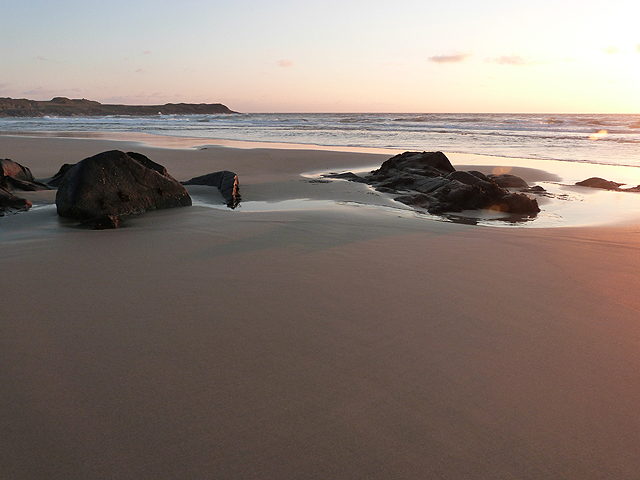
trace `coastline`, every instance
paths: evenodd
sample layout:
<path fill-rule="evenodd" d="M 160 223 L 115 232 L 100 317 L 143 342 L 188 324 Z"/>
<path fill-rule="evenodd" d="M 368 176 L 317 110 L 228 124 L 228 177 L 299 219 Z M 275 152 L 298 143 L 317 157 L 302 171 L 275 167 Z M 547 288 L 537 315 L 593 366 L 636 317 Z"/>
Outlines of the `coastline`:
<path fill-rule="evenodd" d="M 333 181 L 331 187 L 303 185 L 302 181 L 319 178 L 323 173 L 350 171 L 363 173 L 379 167 L 381 163 L 402 151 L 374 148 L 313 146 L 297 144 L 223 140 L 164 136 L 143 133 L 121 132 L 55 132 L 21 133 L 0 133 L 0 146 L 3 155 L 29 167 L 37 178 L 49 178 L 65 163 L 72 163 L 105 150 L 116 149 L 140 152 L 166 166 L 169 172 L 180 181 L 214 171 L 229 169 L 237 173 L 244 188 L 244 212 L 297 207 L 293 202 L 296 198 L 323 202 L 326 207 L 332 203 L 382 206 L 394 210 L 407 210 L 416 215 L 416 210 L 394 201 L 393 196 L 370 191 L 367 187 Z M 533 228 L 622 225 L 640 223 L 640 193 L 610 191 L 575 186 L 576 182 L 597 176 L 623 183 L 628 187 L 640 185 L 640 168 L 615 165 L 444 152 L 458 170 L 477 170 L 487 174 L 511 173 L 520 176 L 531 185 L 543 186 L 550 195 L 536 197 L 542 210 L 532 221 L 514 223 L 502 220 L 504 216 L 481 211 L 441 217 L 424 214 L 424 219 L 452 221 L 476 221 L 487 226 L 518 226 Z M 47 195 L 42 193 L 26 193 L 26 197 L 36 202 Z M 308 208 L 310 203 L 299 202 L 298 207 Z M 286 205 L 275 205 L 288 200 Z M 198 194 L 202 189 L 193 189 Z"/>
<path fill-rule="evenodd" d="M 139 151 L 165 166 L 178 181 L 226 168 L 239 174 L 243 199 L 270 204 L 291 200 L 330 201 L 317 208 L 262 209 L 255 212 L 212 208 L 216 193 L 194 188 L 195 207 L 152 212 L 132 219 L 128 227 L 109 231 L 81 230 L 56 217 L 52 191 L 27 193 L 38 200 L 31 212 L 0 218 L 0 264 L 7 273 L 0 331 L 0 418 L 5 434 L 0 437 L 0 469 L 9 478 L 383 478 L 584 478 L 634 479 L 640 467 L 640 449 L 639 314 L 640 224 L 634 216 L 619 219 L 618 225 L 544 228 L 493 228 L 427 219 L 360 185 L 344 182 L 314 183 L 311 172 L 356 169 L 379 164 L 392 155 L 305 149 L 205 147 L 162 148 L 127 139 L 0 136 L 0 155 L 26 165 L 39 179 L 53 175 L 63 165 L 112 148 Z M 561 185 L 587 170 L 556 171 L 514 159 L 516 170 L 526 178 L 581 197 L 575 208 L 615 205 L 620 199 Z M 450 154 L 453 165 L 495 168 L 495 158 Z"/>

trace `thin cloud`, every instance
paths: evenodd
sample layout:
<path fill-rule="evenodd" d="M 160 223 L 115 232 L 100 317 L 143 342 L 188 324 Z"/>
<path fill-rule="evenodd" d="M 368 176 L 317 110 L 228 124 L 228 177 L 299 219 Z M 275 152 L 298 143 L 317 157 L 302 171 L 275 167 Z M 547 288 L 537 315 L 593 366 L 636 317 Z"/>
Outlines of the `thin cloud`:
<path fill-rule="evenodd" d="M 280 67 L 286 68 L 291 67 L 295 64 L 290 60 L 278 60 L 276 64 Z"/>
<path fill-rule="evenodd" d="M 31 90 L 23 91 L 19 94 L 24 95 L 32 96 L 40 98 L 46 98 L 54 96 L 60 96 L 60 92 L 55 90 L 47 89 L 41 87 L 37 87 Z"/>
<path fill-rule="evenodd" d="M 53 60 L 49 58 L 42 56 L 43 55 L 39 55 L 35 57 L 32 58 L 35 60 L 42 62 L 51 62 L 57 64 L 59 64 L 63 62 L 58 60 Z"/>
<path fill-rule="evenodd" d="M 640 53 L 640 43 L 636 45 L 636 52 L 639 53 Z"/>
<path fill-rule="evenodd" d="M 464 61 L 472 55 L 469 53 L 453 53 L 455 54 L 443 55 L 438 55 L 429 57 L 428 60 L 438 64 L 457 63 L 465 62 Z"/>
<path fill-rule="evenodd" d="M 617 47 L 612 45 L 613 46 L 610 46 L 603 48 L 603 50 L 606 54 L 613 55 L 614 55 L 620 52 L 619 51 Z"/>
<path fill-rule="evenodd" d="M 102 98 L 101 102 L 109 104 L 125 104 L 134 105 L 138 104 L 143 105 L 160 105 L 172 101 L 176 101 L 182 97 L 174 96 L 168 96 L 159 92 L 149 93 L 141 92 L 137 95 L 125 96 L 113 96 Z"/>
<path fill-rule="evenodd" d="M 143 55 L 152 55 L 152 52 L 148 50 L 147 50 L 143 52 Z"/>
<path fill-rule="evenodd" d="M 500 65 L 521 66 L 525 66 L 535 64 L 536 62 L 526 58 L 519 55 L 509 55 L 505 56 L 501 56 L 496 58 L 490 58 L 486 59 L 486 63 L 495 63 Z"/>

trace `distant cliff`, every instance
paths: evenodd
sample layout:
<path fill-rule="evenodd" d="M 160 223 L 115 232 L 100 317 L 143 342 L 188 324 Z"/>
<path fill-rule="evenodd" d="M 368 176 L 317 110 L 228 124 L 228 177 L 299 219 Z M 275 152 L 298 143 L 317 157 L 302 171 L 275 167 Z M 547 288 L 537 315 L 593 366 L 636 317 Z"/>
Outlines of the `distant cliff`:
<path fill-rule="evenodd" d="M 118 115 L 145 116 L 161 114 L 165 115 L 214 114 L 228 114 L 237 113 L 222 104 L 195 104 L 183 103 L 159 105 L 128 105 L 102 104 L 98 102 L 84 99 L 71 99 L 63 97 L 57 97 L 49 101 L 37 101 L 25 99 L 0 98 L 0 117 L 32 117 L 55 116 L 95 116 Z"/>

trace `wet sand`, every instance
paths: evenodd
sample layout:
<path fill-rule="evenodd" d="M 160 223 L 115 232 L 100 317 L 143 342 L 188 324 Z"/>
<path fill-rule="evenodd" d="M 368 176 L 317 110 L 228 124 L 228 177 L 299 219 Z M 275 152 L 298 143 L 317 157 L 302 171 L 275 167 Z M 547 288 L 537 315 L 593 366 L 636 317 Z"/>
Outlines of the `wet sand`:
<path fill-rule="evenodd" d="M 111 148 L 139 151 L 165 166 L 179 180 L 227 168 L 238 173 L 245 202 L 263 202 L 255 211 L 220 209 L 215 191 L 193 191 L 196 206 L 147 214 L 129 220 L 125 228 L 109 231 L 82 230 L 56 217 L 52 191 L 29 194 L 35 206 L 32 211 L 0 219 L 0 255 L 5 299 L 0 307 L 0 469 L 7 478 L 159 479 L 164 478 L 431 478 L 446 479 L 637 478 L 640 442 L 640 298 L 640 225 L 632 214 L 605 226 L 538 228 L 501 228 L 439 221 L 416 213 L 363 186 L 340 181 L 320 184 L 301 174 L 319 170 L 368 168 L 390 157 L 383 154 L 259 148 L 169 149 L 103 139 L 0 137 L 0 156 L 26 164 L 38 178 L 50 176 L 62 165 Z M 567 173 L 519 170 L 528 180 L 567 189 Z M 573 188 L 577 206 L 596 194 Z M 464 163 L 496 167 L 485 158 Z M 321 203 L 304 206 L 303 197 Z"/>

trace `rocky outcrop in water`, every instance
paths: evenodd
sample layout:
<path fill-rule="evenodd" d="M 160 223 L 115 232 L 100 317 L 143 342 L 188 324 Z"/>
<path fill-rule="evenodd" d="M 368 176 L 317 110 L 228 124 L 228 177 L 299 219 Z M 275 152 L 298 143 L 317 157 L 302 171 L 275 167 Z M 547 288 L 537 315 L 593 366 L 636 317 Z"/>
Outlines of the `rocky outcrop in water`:
<path fill-rule="evenodd" d="M 224 170 L 196 177 L 181 183 L 184 185 L 203 185 L 216 187 L 222 195 L 228 207 L 234 209 L 240 204 L 241 200 L 238 176 L 233 172 Z"/>
<path fill-rule="evenodd" d="M 503 212 L 532 216 L 540 211 L 536 200 L 524 194 L 511 192 L 499 184 L 521 188 L 528 188 L 525 181 L 512 175 L 488 176 L 476 171 L 457 171 L 443 152 L 405 152 L 384 162 L 380 168 L 361 178 L 365 182 L 380 191 L 399 195 L 394 200 L 416 207 L 423 208 L 433 214 L 479 209 L 489 209 Z"/>
<path fill-rule="evenodd" d="M 591 177 L 587 179 L 576 183 L 575 185 L 578 186 L 600 189 L 623 192 L 627 192 L 640 193 L 640 185 L 634 186 L 636 187 L 620 188 L 625 184 L 607 180 L 599 177 Z"/>
<path fill-rule="evenodd" d="M 614 190 L 619 190 L 619 187 L 624 184 L 611 181 L 598 177 L 592 177 L 585 180 L 576 183 L 577 186 L 581 186 L 599 189 Z"/>
<path fill-rule="evenodd" d="M 93 222 L 97 225 L 117 226 L 121 216 L 153 210 L 192 205 L 191 199 L 185 187 L 168 174 L 165 168 L 140 154 L 129 153 L 113 150 L 90 157 L 66 169 L 61 178 L 56 195 L 56 203 L 58 214 L 63 217 Z"/>

